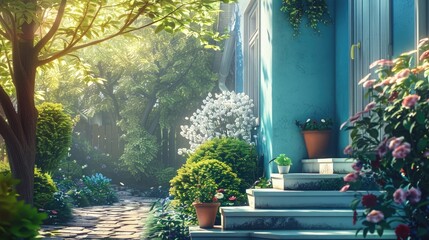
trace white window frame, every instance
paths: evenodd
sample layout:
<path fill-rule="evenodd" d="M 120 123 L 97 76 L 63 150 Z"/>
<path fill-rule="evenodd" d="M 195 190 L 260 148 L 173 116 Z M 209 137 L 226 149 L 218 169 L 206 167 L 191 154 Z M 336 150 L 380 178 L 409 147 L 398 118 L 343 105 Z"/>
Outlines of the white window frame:
<path fill-rule="evenodd" d="M 259 107 L 260 103 L 260 5 L 258 0 L 251 0 L 244 14 L 244 72 L 243 91 L 253 100 L 254 104 L 254 111 L 255 117 L 259 118 L 260 111 Z M 252 26 L 251 21 L 252 17 L 256 17 L 254 29 L 251 29 Z M 255 49 L 252 52 L 252 48 L 257 48 Z"/>

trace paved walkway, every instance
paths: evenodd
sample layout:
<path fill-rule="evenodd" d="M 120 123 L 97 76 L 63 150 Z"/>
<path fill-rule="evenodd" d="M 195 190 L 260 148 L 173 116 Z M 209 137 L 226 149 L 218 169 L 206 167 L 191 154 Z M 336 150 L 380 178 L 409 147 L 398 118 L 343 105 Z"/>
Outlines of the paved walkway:
<path fill-rule="evenodd" d="M 40 233 L 42 239 L 53 239 L 57 240 L 62 239 L 141 239 L 141 234 L 143 230 L 143 226 L 144 220 L 147 216 L 152 203 L 155 199 L 144 198 L 140 197 L 133 197 L 128 191 L 118 191 L 119 202 L 109 206 L 96 206 L 81 208 L 74 208 L 73 211 L 74 218 L 64 226 L 52 225 L 48 225 L 42 226 Z"/>

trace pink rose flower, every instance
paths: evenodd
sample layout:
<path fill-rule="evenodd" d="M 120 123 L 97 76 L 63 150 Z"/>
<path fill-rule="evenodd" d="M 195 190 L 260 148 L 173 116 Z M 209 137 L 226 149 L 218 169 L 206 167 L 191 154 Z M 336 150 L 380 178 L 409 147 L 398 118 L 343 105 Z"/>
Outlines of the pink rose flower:
<path fill-rule="evenodd" d="M 413 187 L 407 191 L 407 193 L 408 199 L 410 203 L 415 204 L 419 202 L 420 202 L 421 198 L 421 192 L 420 190 Z"/>
<path fill-rule="evenodd" d="M 419 59 L 421 60 L 419 61 L 424 61 L 422 60 L 429 58 L 429 50 L 426 50 L 426 51 L 422 53 Z"/>
<path fill-rule="evenodd" d="M 355 172 L 356 173 L 350 173 L 343 177 L 343 180 L 346 182 L 356 182 L 357 178 L 358 180 L 359 174 Z"/>
<path fill-rule="evenodd" d="M 234 196 L 232 196 L 227 199 L 230 201 L 235 201 L 236 199 L 236 197 Z"/>
<path fill-rule="evenodd" d="M 411 147 L 409 143 L 405 142 L 396 148 L 395 149 L 392 153 L 393 157 L 398 158 L 405 158 L 411 151 Z"/>
<path fill-rule="evenodd" d="M 366 219 L 368 222 L 377 223 L 383 220 L 384 218 L 384 214 L 380 211 L 376 210 L 372 210 L 366 217 Z"/>
<path fill-rule="evenodd" d="M 423 155 L 425 157 L 429 157 L 429 150 L 426 150 Z"/>
<path fill-rule="evenodd" d="M 391 149 L 392 150 L 396 148 L 403 142 L 404 138 L 405 137 L 399 137 L 397 138 L 393 137 L 388 140 L 388 145 L 389 149 Z"/>
<path fill-rule="evenodd" d="M 407 68 L 402 70 L 396 74 L 395 73 L 395 77 L 399 79 L 400 78 L 408 78 L 408 77 L 410 74 L 410 69 Z"/>
<path fill-rule="evenodd" d="M 345 147 L 343 151 L 344 154 L 347 155 L 351 155 L 353 151 L 352 147 L 353 146 L 349 145 Z"/>
<path fill-rule="evenodd" d="M 406 200 L 407 196 L 407 192 L 405 192 L 402 188 L 398 188 L 394 193 L 393 195 L 394 201 L 394 202 L 398 204 L 402 204 Z"/>
<path fill-rule="evenodd" d="M 384 59 L 379 59 L 381 60 L 377 60 L 370 64 L 369 69 L 371 69 L 379 65 L 382 66 L 392 66 L 394 65 L 393 61 Z"/>
<path fill-rule="evenodd" d="M 414 107 L 416 103 L 420 100 L 420 96 L 415 94 L 411 94 L 413 95 L 409 95 L 404 98 L 402 102 L 402 106 L 406 108 L 410 108 Z"/>
<path fill-rule="evenodd" d="M 368 103 L 365 108 L 364 111 L 364 112 L 368 112 L 372 110 L 376 105 L 376 102 L 373 101 L 373 102 Z"/>
<path fill-rule="evenodd" d="M 371 76 L 371 72 L 370 74 L 368 74 L 358 82 L 358 85 L 365 83 L 369 78 Z"/>
<path fill-rule="evenodd" d="M 349 118 L 349 121 L 352 123 L 356 122 L 360 117 L 362 114 L 362 112 L 359 112 L 357 113 L 353 116 Z"/>
<path fill-rule="evenodd" d="M 376 80 L 372 79 L 370 80 L 369 80 L 365 82 L 364 82 L 362 86 L 365 88 L 369 88 L 373 86 L 376 82 Z"/>
<path fill-rule="evenodd" d="M 362 162 L 358 161 L 359 162 L 356 162 L 352 164 L 352 168 L 356 171 L 359 172 L 361 171 L 363 165 Z"/>
<path fill-rule="evenodd" d="M 345 192 L 349 190 L 350 186 L 348 183 L 347 185 L 343 186 L 340 190 L 340 192 Z"/>

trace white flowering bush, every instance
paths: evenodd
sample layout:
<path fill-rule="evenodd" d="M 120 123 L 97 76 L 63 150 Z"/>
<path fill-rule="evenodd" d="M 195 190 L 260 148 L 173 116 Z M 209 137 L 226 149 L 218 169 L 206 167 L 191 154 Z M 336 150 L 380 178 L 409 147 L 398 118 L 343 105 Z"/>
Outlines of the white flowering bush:
<path fill-rule="evenodd" d="M 225 91 L 219 94 L 212 95 L 210 92 L 199 109 L 191 115 L 193 116 L 185 119 L 190 121 L 190 125 L 181 125 L 181 135 L 189 140 L 190 147 L 189 149 L 183 148 L 178 151 L 180 155 L 193 153 L 197 147 L 206 141 L 214 138 L 231 137 L 241 139 L 251 144 L 251 130 L 255 123 L 255 118 L 253 114 L 253 101 L 245 94 Z"/>

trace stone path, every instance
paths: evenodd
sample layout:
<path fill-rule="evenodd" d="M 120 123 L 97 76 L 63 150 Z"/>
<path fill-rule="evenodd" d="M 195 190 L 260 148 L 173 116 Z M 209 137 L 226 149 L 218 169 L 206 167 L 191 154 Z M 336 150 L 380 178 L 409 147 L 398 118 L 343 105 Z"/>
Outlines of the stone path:
<path fill-rule="evenodd" d="M 50 239 L 54 240 L 65 239 L 141 239 L 144 220 L 147 216 L 151 205 L 156 199 L 138 197 L 134 197 L 127 191 L 118 191 L 119 202 L 109 206 L 96 206 L 81 208 L 73 208 L 73 214 L 74 218 L 64 226 L 52 225 L 43 225 L 39 237 L 43 239 Z"/>

